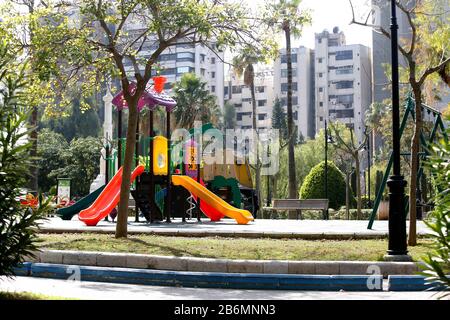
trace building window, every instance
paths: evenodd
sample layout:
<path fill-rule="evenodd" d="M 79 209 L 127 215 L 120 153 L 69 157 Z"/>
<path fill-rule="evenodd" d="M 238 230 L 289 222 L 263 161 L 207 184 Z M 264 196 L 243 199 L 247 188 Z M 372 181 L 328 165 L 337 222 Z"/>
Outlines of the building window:
<path fill-rule="evenodd" d="M 319 45 L 320 44 L 322 43 L 322 39 L 320 37 L 318 40 Z"/>
<path fill-rule="evenodd" d="M 205 76 L 206 70 L 203 68 L 200 69 L 200 74 L 203 76 Z"/>
<path fill-rule="evenodd" d="M 162 54 L 158 57 L 158 61 L 168 61 L 175 60 L 177 59 L 177 55 L 175 54 Z"/>
<path fill-rule="evenodd" d="M 200 54 L 200 62 L 205 62 L 206 55 L 204 54 Z"/>
<path fill-rule="evenodd" d="M 227 85 L 225 88 L 224 86 L 224 96 L 227 96 L 229 92 L 228 93 L 229 89 Z"/>
<path fill-rule="evenodd" d="M 242 86 L 232 86 L 232 93 L 235 94 L 241 94 L 242 92 Z"/>
<path fill-rule="evenodd" d="M 319 121 L 322 122 L 323 122 L 323 117 L 319 117 Z"/>
<path fill-rule="evenodd" d="M 178 54 L 177 52 L 176 58 L 177 62 L 195 62 L 195 54 L 190 52 L 179 52 Z"/>
<path fill-rule="evenodd" d="M 164 76 L 171 75 L 175 75 L 177 71 L 177 69 L 175 68 L 166 68 L 160 71 L 160 75 L 166 75 Z"/>
<path fill-rule="evenodd" d="M 323 73 L 319 73 L 319 78 L 322 78 L 323 77 Z"/>
<path fill-rule="evenodd" d="M 280 99 L 281 106 L 283 107 L 287 106 L 287 99 L 288 98 L 284 97 Z M 297 105 L 298 103 L 298 96 L 293 96 L 292 99 L 292 103 L 293 105 Z"/>
<path fill-rule="evenodd" d="M 342 51 L 337 51 L 336 54 L 335 59 L 338 60 L 349 60 L 353 59 L 353 51 L 351 50 L 344 50 Z"/>
<path fill-rule="evenodd" d="M 242 113 L 238 113 L 236 116 L 236 120 L 238 121 L 242 121 Z"/>
<path fill-rule="evenodd" d="M 331 109 L 333 110 L 329 110 L 329 115 L 331 116 L 335 115 L 335 118 L 353 118 L 354 116 L 354 110 L 352 109 L 337 110 Z"/>
<path fill-rule="evenodd" d="M 322 107 L 323 107 L 323 102 L 319 102 L 319 106 Z"/>
<path fill-rule="evenodd" d="M 323 62 L 323 58 L 318 58 L 318 63 L 322 63 Z"/>
<path fill-rule="evenodd" d="M 258 93 L 264 93 L 265 91 L 265 86 L 256 86 L 255 88 L 255 92 Z"/>
<path fill-rule="evenodd" d="M 261 107 L 266 106 L 267 102 L 267 100 L 258 100 L 258 106 Z"/>
<path fill-rule="evenodd" d="M 343 66 L 337 67 L 335 72 L 337 75 L 352 74 L 353 72 L 353 66 L 351 65 L 347 66 Z"/>
<path fill-rule="evenodd" d="M 354 87 L 353 81 L 340 81 L 335 83 L 336 87 L 336 89 L 349 89 Z"/>
<path fill-rule="evenodd" d="M 242 106 L 242 104 L 234 104 L 234 107 L 237 108 L 241 108 Z"/>
<path fill-rule="evenodd" d="M 215 72 L 211 72 L 211 78 L 215 78 Z"/>
<path fill-rule="evenodd" d="M 211 57 L 211 64 L 215 64 L 216 62 L 216 58 L 215 57 Z"/>
<path fill-rule="evenodd" d="M 283 92 L 287 92 L 288 90 L 288 84 L 286 83 L 282 83 L 281 86 L 281 91 Z M 298 90 L 297 86 L 297 82 L 293 82 L 292 85 L 292 89 L 293 91 L 297 91 Z"/>
<path fill-rule="evenodd" d="M 286 69 L 282 69 L 281 72 L 281 77 L 285 77 L 284 78 L 288 76 L 288 70 Z M 292 75 L 295 76 L 297 72 L 297 70 L 298 69 L 294 68 L 292 70 Z"/>
<path fill-rule="evenodd" d="M 319 87 L 319 92 L 322 93 L 323 91 L 323 87 Z"/>
<path fill-rule="evenodd" d="M 265 120 L 267 115 L 268 114 L 258 114 L 258 120 Z"/>
<path fill-rule="evenodd" d="M 296 110 L 293 114 L 293 118 L 294 120 L 298 120 L 298 113 Z"/>
<path fill-rule="evenodd" d="M 215 86 L 211 86 L 211 92 L 215 92 Z"/>
<path fill-rule="evenodd" d="M 283 54 L 282 56 L 281 54 L 281 63 L 287 63 L 287 54 Z M 292 63 L 296 63 L 297 61 L 297 54 L 291 54 L 291 61 Z"/>
<path fill-rule="evenodd" d="M 178 73 L 176 74 L 183 74 L 191 72 L 195 72 L 195 69 L 191 67 L 184 66 L 182 67 L 178 67 L 176 72 Z"/>

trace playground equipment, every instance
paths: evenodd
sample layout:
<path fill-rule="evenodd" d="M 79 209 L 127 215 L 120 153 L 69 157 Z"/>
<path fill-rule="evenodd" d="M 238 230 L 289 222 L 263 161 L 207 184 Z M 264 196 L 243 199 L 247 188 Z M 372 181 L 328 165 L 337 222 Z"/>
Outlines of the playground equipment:
<path fill-rule="evenodd" d="M 422 111 L 433 117 L 433 127 L 428 137 L 426 136 L 423 131 L 420 134 L 420 144 L 423 151 L 419 153 L 419 165 L 417 179 L 417 185 L 419 189 L 421 179 L 424 173 L 424 169 L 422 163 L 430 154 L 429 149 L 431 144 L 436 138 L 439 129 L 440 130 L 444 139 L 448 140 L 448 138 L 442 118 L 442 114 L 438 111 L 424 104 L 421 105 Z M 385 190 L 386 186 L 393 164 L 393 157 L 391 153 L 388 164 L 383 177 L 382 182 L 376 197 L 367 229 L 372 229 L 373 224 Z M 409 119 L 415 120 L 415 102 L 411 95 L 409 95 L 406 101 L 406 109 L 400 127 L 400 140 Z M 409 203 L 407 200 L 405 204 L 406 209 L 405 211 L 407 215 L 409 211 Z M 411 156 L 411 154 L 403 151 L 402 156 Z M 419 196 L 422 192 L 418 192 Z"/>
<path fill-rule="evenodd" d="M 183 221 L 195 211 L 200 221 L 200 210 L 213 221 L 219 220 L 225 216 L 235 219 L 239 224 L 245 224 L 254 219 L 249 211 L 238 208 L 241 204 L 238 182 L 235 178 L 227 184 L 232 186 L 231 196 L 234 207 L 207 188 L 209 181 L 205 184 L 201 178 L 201 165 L 194 162 L 195 157 L 190 160 L 184 157 L 190 147 L 199 152 L 191 139 L 182 149 L 184 162 L 177 169 L 171 159 L 172 144 L 170 140 L 171 133 L 170 120 L 171 113 L 176 104 L 172 98 L 162 93 L 165 77 L 154 77 L 154 86 L 148 87 L 138 102 L 138 111 L 146 106 L 149 110 L 149 130 L 148 137 L 140 137 L 139 132 L 139 126 L 136 131 L 135 168 L 131 177 L 132 188 L 131 194 L 135 200 L 135 220 L 139 222 L 139 211 L 150 222 L 161 221 L 165 215 L 166 222 L 171 222 L 171 218 L 176 213 L 181 213 Z M 121 91 L 112 100 L 118 111 L 118 151 L 111 153 L 111 148 L 107 146 L 105 176 L 106 185 L 90 206 L 79 212 L 79 219 L 89 225 L 95 225 L 115 208 L 120 199 L 120 187 L 122 180 L 122 162 L 125 150 L 125 140 L 122 136 L 122 112 L 127 106 Z M 154 109 L 158 106 L 164 107 L 166 112 L 166 137 L 155 135 L 153 125 Z M 215 182 L 216 187 L 223 188 L 228 186 Z M 248 188 L 250 178 L 248 175 L 245 182 Z M 136 85 L 132 83 L 130 87 L 133 91 Z M 115 172 L 118 166 L 119 170 Z"/>
<path fill-rule="evenodd" d="M 71 220 L 73 216 L 79 213 L 80 211 L 85 209 L 89 207 L 98 197 L 105 187 L 105 185 L 104 185 L 82 198 L 73 204 L 69 206 L 61 208 L 59 208 L 56 212 L 56 214 L 62 218 L 64 220 Z"/>

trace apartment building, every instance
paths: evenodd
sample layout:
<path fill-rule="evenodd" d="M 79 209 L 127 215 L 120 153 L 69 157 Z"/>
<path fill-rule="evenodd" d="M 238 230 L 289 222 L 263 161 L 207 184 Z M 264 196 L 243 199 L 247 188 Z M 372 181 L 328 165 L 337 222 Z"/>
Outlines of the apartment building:
<path fill-rule="evenodd" d="M 252 117 L 253 114 L 251 92 L 249 87 L 245 85 L 242 77 L 237 77 L 231 70 L 227 77 L 224 93 L 225 100 L 230 104 L 234 105 L 236 113 L 236 129 L 249 129 L 253 128 Z M 274 76 L 273 69 L 263 69 L 257 70 L 255 76 L 255 92 L 256 98 L 257 120 L 256 124 L 258 129 L 267 129 L 271 128 L 272 109 L 274 98 Z"/>
<path fill-rule="evenodd" d="M 292 98 L 293 106 L 293 114 L 294 122 L 297 127 L 298 139 L 314 138 L 315 134 L 314 105 L 314 51 L 308 48 L 302 46 L 298 48 L 292 48 L 291 54 L 292 66 L 292 86 L 293 94 Z M 274 63 L 274 95 L 280 99 L 283 106 L 287 113 L 287 58 L 286 49 L 281 49 L 279 56 Z"/>
<path fill-rule="evenodd" d="M 349 126 L 354 128 L 358 142 L 361 143 L 364 139 L 364 125 L 365 113 L 372 101 L 371 88 L 371 69 L 370 48 L 359 44 L 350 45 L 346 45 L 345 36 L 336 26 L 332 32 L 324 31 L 315 35 L 315 57 L 314 61 L 315 69 L 315 107 L 316 113 L 315 117 L 316 131 L 323 129 L 326 119 L 329 122 L 339 121 Z"/>
<path fill-rule="evenodd" d="M 223 63 L 224 53 L 216 50 L 215 43 L 209 43 L 208 47 L 203 44 L 187 44 L 180 40 L 180 45 L 172 46 L 163 51 L 158 58 L 157 65 L 151 72 L 156 75 L 157 71 L 161 75 L 167 77 L 166 90 L 170 91 L 176 81 L 180 80 L 183 74 L 188 73 L 194 73 L 207 83 L 208 90 L 217 97 L 217 102 L 223 112 L 224 98 L 224 65 Z M 139 57 L 148 58 L 158 46 L 156 38 L 150 38 L 143 44 Z M 138 24 L 133 24 L 126 27 L 127 32 L 132 38 L 142 32 L 142 27 Z M 131 61 L 126 61 L 125 65 L 127 72 L 134 73 L 134 69 Z M 143 72 L 144 66 L 141 65 L 139 69 Z"/>

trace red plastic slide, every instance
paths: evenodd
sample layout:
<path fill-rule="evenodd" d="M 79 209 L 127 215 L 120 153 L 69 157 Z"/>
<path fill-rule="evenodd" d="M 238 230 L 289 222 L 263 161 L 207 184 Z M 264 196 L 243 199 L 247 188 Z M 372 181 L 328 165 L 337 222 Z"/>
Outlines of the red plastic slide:
<path fill-rule="evenodd" d="M 120 189 L 122 181 L 122 166 L 115 175 L 106 186 L 105 188 L 91 206 L 79 212 L 79 220 L 84 222 L 88 226 L 95 226 L 98 222 L 104 218 L 115 208 L 118 203 L 120 199 Z M 134 169 L 131 176 L 130 183 L 132 183 L 136 178 L 144 172 L 145 168 L 143 165 L 140 165 Z"/>
<path fill-rule="evenodd" d="M 212 221 L 220 221 L 226 215 L 221 212 L 213 207 L 205 201 L 200 201 L 200 208 L 203 213 Z M 200 180 L 200 184 L 204 187 L 206 188 L 204 182 L 201 178 Z M 197 196 L 193 194 L 194 199 L 197 203 Z M 197 178 L 193 180 L 197 181 Z"/>

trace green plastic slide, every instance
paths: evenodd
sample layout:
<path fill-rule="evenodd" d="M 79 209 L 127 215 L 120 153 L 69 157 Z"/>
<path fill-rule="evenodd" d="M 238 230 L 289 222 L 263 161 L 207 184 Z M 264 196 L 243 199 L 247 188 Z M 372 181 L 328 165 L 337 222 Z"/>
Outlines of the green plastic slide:
<path fill-rule="evenodd" d="M 72 205 L 67 207 L 61 208 L 56 211 L 56 214 L 60 216 L 63 220 L 71 220 L 73 216 L 77 214 L 82 210 L 86 209 L 87 208 L 94 202 L 105 187 L 105 185 L 102 186 L 86 196 L 82 198 L 78 201 Z"/>

